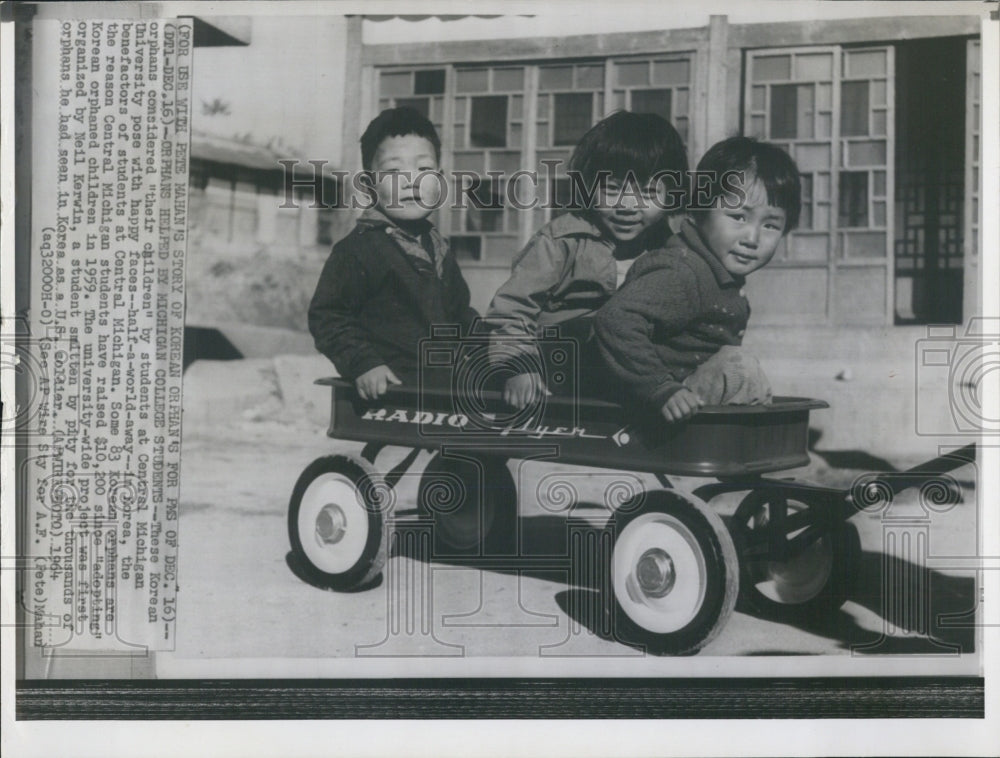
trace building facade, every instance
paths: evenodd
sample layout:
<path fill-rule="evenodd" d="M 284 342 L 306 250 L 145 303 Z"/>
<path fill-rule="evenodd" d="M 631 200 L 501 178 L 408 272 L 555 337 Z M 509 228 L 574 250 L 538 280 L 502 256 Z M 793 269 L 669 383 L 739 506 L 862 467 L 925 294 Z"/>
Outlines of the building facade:
<path fill-rule="evenodd" d="M 978 311 L 979 125 L 979 19 L 975 17 L 913 17 L 746 24 L 730 24 L 725 16 L 712 16 L 706 27 L 574 36 L 360 45 L 360 74 L 346 92 L 344 145 L 351 145 L 370 118 L 388 106 L 410 105 L 427 114 L 442 134 L 444 168 L 479 173 L 485 180 L 475 195 L 484 207 L 444 208 L 437 221 L 451 240 L 480 308 L 507 275 L 513 256 L 556 210 L 513 208 L 508 198 L 560 202 L 569 189 L 564 167 L 578 138 L 597 120 L 618 109 L 655 112 L 670 120 L 685 140 L 692 166 L 711 144 L 733 134 L 747 134 L 779 144 L 797 160 L 803 180 L 803 217 L 770 266 L 751 277 L 750 290 L 756 324 L 873 327 L 962 322 Z M 503 182 L 520 169 L 536 170 L 539 178 L 509 189 Z"/>

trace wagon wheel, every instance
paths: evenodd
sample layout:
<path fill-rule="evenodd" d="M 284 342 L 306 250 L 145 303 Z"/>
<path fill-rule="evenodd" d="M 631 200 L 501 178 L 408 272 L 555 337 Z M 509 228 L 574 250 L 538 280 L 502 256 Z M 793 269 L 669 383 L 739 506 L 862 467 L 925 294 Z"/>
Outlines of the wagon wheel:
<path fill-rule="evenodd" d="M 646 493 L 642 506 L 629 513 L 627 504 L 613 516 L 614 540 L 611 559 L 611 586 L 613 590 L 616 636 L 623 641 L 644 646 L 652 653 L 680 655 L 695 653 L 717 636 L 728 620 L 735 606 L 739 588 L 738 559 L 732 540 L 722 521 L 703 501 L 675 492 Z"/>
<path fill-rule="evenodd" d="M 386 562 L 388 542 L 387 536 L 388 526 L 382 507 L 384 494 L 380 478 L 366 461 L 346 456 L 331 456 L 317 459 L 302 472 L 294 488 L 289 507 L 288 520 L 289 535 L 293 553 L 307 578 L 317 584 L 342 592 L 365 586 L 378 575 Z"/>
<path fill-rule="evenodd" d="M 502 458 L 488 456 L 472 458 L 446 457 L 439 453 L 434 455 L 423 472 L 418 490 L 417 505 L 419 513 L 434 519 L 434 554 L 440 556 L 494 554 L 508 555 L 516 551 L 517 493 L 513 479 Z"/>
<path fill-rule="evenodd" d="M 766 616 L 781 617 L 828 615 L 841 607 L 853 590 L 861 548 L 857 529 L 851 524 L 837 520 L 809 518 L 810 510 L 822 506 L 799 492 L 793 495 L 775 488 L 751 491 L 738 506 L 730 527 L 741 558 L 741 598 L 748 608 Z M 782 526 L 780 512 L 783 507 L 787 520 Z M 786 551 L 784 556 L 774 550 Z"/>

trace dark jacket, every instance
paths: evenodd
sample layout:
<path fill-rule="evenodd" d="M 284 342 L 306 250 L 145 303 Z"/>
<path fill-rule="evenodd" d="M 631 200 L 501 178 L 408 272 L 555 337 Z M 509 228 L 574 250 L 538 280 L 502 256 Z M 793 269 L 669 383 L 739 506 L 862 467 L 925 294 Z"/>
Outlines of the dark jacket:
<path fill-rule="evenodd" d="M 680 234 L 671 238 L 664 249 L 644 253 L 633 264 L 623 285 L 594 318 L 594 331 L 598 349 L 612 381 L 624 386 L 638 399 L 659 407 L 683 386 L 681 382 L 723 346 L 741 344 L 750 313 L 750 307 L 744 293 L 744 278 L 731 275 L 705 246 L 693 225 L 686 221 Z"/>
<path fill-rule="evenodd" d="M 457 263 L 442 241 L 441 271 L 439 276 L 433 265 L 405 252 L 388 234 L 384 225 L 359 223 L 352 232 L 336 244 L 322 271 L 309 311 L 309 327 L 318 350 L 333 362 L 341 376 L 352 381 L 365 372 L 381 364 L 388 365 L 400 378 L 417 376 L 421 340 L 430 336 L 432 324 L 462 324 L 466 329 L 477 314 L 469 308 L 470 294 Z"/>

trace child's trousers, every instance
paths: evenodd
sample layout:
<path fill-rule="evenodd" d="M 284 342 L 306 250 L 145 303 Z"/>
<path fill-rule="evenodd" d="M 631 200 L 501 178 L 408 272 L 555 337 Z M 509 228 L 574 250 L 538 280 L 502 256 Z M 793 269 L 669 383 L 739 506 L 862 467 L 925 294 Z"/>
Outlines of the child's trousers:
<path fill-rule="evenodd" d="M 717 353 L 696 369 L 694 373 L 683 381 L 684 385 L 698 395 L 706 405 L 747 405 L 770 404 L 772 395 L 770 383 L 756 358 L 738 346 L 723 346 Z"/>

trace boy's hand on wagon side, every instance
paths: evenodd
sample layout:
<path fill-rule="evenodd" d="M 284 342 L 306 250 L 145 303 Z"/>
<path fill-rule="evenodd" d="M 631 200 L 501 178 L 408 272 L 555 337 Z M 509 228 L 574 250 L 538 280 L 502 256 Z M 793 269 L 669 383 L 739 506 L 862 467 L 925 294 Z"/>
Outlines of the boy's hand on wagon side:
<path fill-rule="evenodd" d="M 521 409 L 536 402 L 542 394 L 550 394 L 538 373 L 527 373 L 514 376 L 506 381 L 503 393 L 505 402 L 517 409 Z"/>
<path fill-rule="evenodd" d="M 667 422 L 674 423 L 688 418 L 695 414 L 704 403 L 691 389 L 683 388 L 673 394 L 661 408 L 661 414 Z"/>
<path fill-rule="evenodd" d="M 358 377 L 355 382 L 357 390 L 362 399 L 368 400 L 375 399 L 385 394 L 388 390 L 390 385 L 399 385 L 403 382 L 396 376 L 388 366 L 383 364 L 370 369 Z"/>

